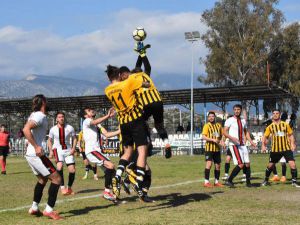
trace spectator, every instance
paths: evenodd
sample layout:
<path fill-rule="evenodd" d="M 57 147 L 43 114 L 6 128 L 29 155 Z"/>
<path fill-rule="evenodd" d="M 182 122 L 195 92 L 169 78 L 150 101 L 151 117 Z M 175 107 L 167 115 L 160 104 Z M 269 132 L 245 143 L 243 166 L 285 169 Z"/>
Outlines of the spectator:
<path fill-rule="evenodd" d="M 10 135 L 6 130 L 6 125 L 2 124 L 0 126 L 0 158 L 1 172 L 2 170 L 1 174 L 6 175 L 6 158 L 11 148 Z"/>
<path fill-rule="evenodd" d="M 182 133 L 184 131 L 184 127 L 179 123 L 177 129 L 176 130 L 176 134 L 178 132 Z"/>

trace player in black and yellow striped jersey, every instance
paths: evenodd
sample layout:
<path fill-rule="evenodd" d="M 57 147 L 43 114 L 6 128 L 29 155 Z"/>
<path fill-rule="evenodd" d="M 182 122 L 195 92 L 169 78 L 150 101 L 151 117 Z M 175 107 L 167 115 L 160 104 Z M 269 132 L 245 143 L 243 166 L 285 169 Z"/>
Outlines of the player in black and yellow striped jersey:
<path fill-rule="evenodd" d="M 215 165 L 215 172 L 214 170 L 215 179 L 214 186 L 222 187 L 223 186 L 220 182 L 219 184 L 220 170 L 221 156 L 220 149 L 220 145 L 224 145 L 224 142 L 222 140 L 222 128 L 221 124 L 216 122 L 216 118 L 215 113 L 211 111 L 211 112 L 208 113 L 208 123 L 205 124 L 203 128 L 202 135 L 203 139 L 206 140 L 205 151 L 206 166 L 204 171 L 205 177 L 204 187 L 212 187 L 212 186 L 209 181 L 210 171 L 212 164 L 213 161 Z"/>
<path fill-rule="evenodd" d="M 143 50 L 139 51 L 139 55 L 136 64 L 136 68 L 130 72 L 130 70 L 126 66 L 120 67 L 120 76 L 121 80 L 126 80 L 130 74 L 140 74 L 145 82 L 149 82 L 150 86 L 149 88 L 140 88 L 137 92 L 137 96 L 138 100 L 144 109 L 144 117 L 146 121 L 152 116 L 154 120 L 154 125 L 158 133 L 160 138 L 164 141 L 165 145 L 165 157 L 170 158 L 172 154 L 167 132 L 164 126 L 164 114 L 163 103 L 159 92 L 155 86 L 151 78 L 150 79 L 151 68 L 150 63 L 146 55 L 145 49 L 141 49 Z M 143 63 L 145 72 L 143 73 L 141 68 Z M 147 135 L 150 136 L 150 134 Z"/>
<path fill-rule="evenodd" d="M 283 157 L 284 157 L 289 164 L 291 169 L 292 181 L 292 185 L 296 187 L 300 187 L 297 183 L 297 170 L 293 154 L 296 148 L 295 141 L 293 134 L 293 130 L 291 128 L 288 123 L 281 121 L 280 116 L 281 115 L 280 111 L 276 109 L 272 113 L 272 122 L 266 129 L 262 141 L 262 152 L 266 152 L 266 146 L 267 142 L 270 137 L 272 138 L 272 145 L 270 154 L 269 163 L 266 169 L 265 176 L 262 186 L 266 186 L 270 184 L 269 181 L 269 177 L 272 171 L 275 164 Z"/>
<path fill-rule="evenodd" d="M 133 151 L 133 145 L 135 144 L 138 151 L 137 170 L 137 188 L 139 197 L 143 200 L 142 183 L 144 178 L 147 155 L 147 146 L 148 142 L 147 137 L 147 126 L 143 116 L 143 106 L 138 101 L 135 96 L 138 89 L 142 87 L 149 87 L 149 83 L 145 83 L 141 75 L 133 75 L 124 81 L 120 81 L 119 76 L 119 68 L 109 65 L 107 68 L 106 72 L 111 83 L 105 90 L 106 95 L 113 105 L 118 114 L 118 119 L 120 124 L 120 128 L 123 140 L 122 141 L 124 152 L 120 160 L 117 168 L 116 175 L 113 179 L 113 193 L 119 198 L 121 185 L 121 177 L 125 169 L 128 164 Z"/>

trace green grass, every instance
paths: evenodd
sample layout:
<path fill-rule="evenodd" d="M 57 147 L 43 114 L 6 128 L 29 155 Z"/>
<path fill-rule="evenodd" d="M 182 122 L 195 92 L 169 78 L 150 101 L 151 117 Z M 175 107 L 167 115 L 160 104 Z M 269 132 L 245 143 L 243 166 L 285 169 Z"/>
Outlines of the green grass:
<path fill-rule="evenodd" d="M 59 194 L 56 208 L 66 219 L 62 221 L 52 221 L 43 217 L 34 217 L 27 214 L 28 208 L 15 211 L 0 212 L 1 224 L 133 224 L 300 224 L 300 188 L 292 188 L 289 181 L 285 184 L 277 183 L 269 187 L 246 188 L 244 183 L 238 183 L 234 189 L 225 188 L 216 188 L 206 189 L 202 187 L 204 164 L 204 156 L 176 156 L 169 160 L 159 157 L 153 157 L 149 159 L 153 174 L 152 190 L 150 194 L 157 201 L 153 203 L 142 203 L 138 201 L 134 194 L 130 197 L 122 192 L 122 196 L 126 202 L 125 204 L 114 205 L 100 197 L 91 197 L 86 199 L 76 200 L 74 198 L 97 195 L 102 193 L 104 180 L 93 181 L 91 171 L 89 180 L 80 180 L 84 173 L 84 169 L 81 158 L 77 158 L 77 171 L 74 189 L 79 194 L 65 197 Z M 36 180 L 24 158 L 9 157 L 8 162 L 8 175 L 0 177 L 1 192 L 0 199 L 0 210 L 30 205 L 32 201 L 33 190 Z M 251 155 L 253 179 L 253 183 L 257 186 L 262 180 L 268 157 L 267 155 Z M 47 198 L 47 189 L 46 187 L 42 202 L 45 203 Z M 185 182 L 185 184 L 169 186 L 170 185 Z M 241 178 L 236 178 L 235 182 L 239 182 Z M 290 172 L 288 168 L 288 177 L 290 177 Z M 119 159 L 113 159 L 114 163 Z M 65 179 L 68 172 L 65 171 Z M 282 169 L 278 168 L 279 174 Z M 99 175 L 103 175 L 102 170 Z M 213 177 L 213 171 L 210 176 Z"/>

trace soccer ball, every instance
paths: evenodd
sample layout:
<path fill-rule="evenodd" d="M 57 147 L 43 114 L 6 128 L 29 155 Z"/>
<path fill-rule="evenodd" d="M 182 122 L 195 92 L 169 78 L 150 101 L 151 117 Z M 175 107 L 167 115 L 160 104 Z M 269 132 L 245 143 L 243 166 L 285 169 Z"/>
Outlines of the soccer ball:
<path fill-rule="evenodd" d="M 143 27 L 137 27 L 133 32 L 133 39 L 136 41 L 141 41 L 145 40 L 145 39 L 147 35 L 147 34 Z"/>

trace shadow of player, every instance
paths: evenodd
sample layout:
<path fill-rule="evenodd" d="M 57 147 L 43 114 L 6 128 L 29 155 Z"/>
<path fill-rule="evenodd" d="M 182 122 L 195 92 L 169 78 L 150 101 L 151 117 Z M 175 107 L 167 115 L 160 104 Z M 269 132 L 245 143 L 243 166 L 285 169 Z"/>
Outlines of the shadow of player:
<path fill-rule="evenodd" d="M 82 215 L 87 214 L 91 211 L 95 210 L 106 209 L 110 207 L 114 207 L 115 205 L 114 203 L 110 203 L 112 204 L 101 206 L 91 206 L 80 209 L 76 209 L 65 212 L 61 212 L 61 215 L 65 216 L 63 217 L 66 218 L 71 217 L 78 216 Z M 64 214 L 72 214 L 70 215 L 62 215 Z"/>
<path fill-rule="evenodd" d="M 84 189 L 86 190 L 81 190 L 75 193 L 79 194 L 90 193 L 96 192 L 100 192 L 104 189 Z"/>

